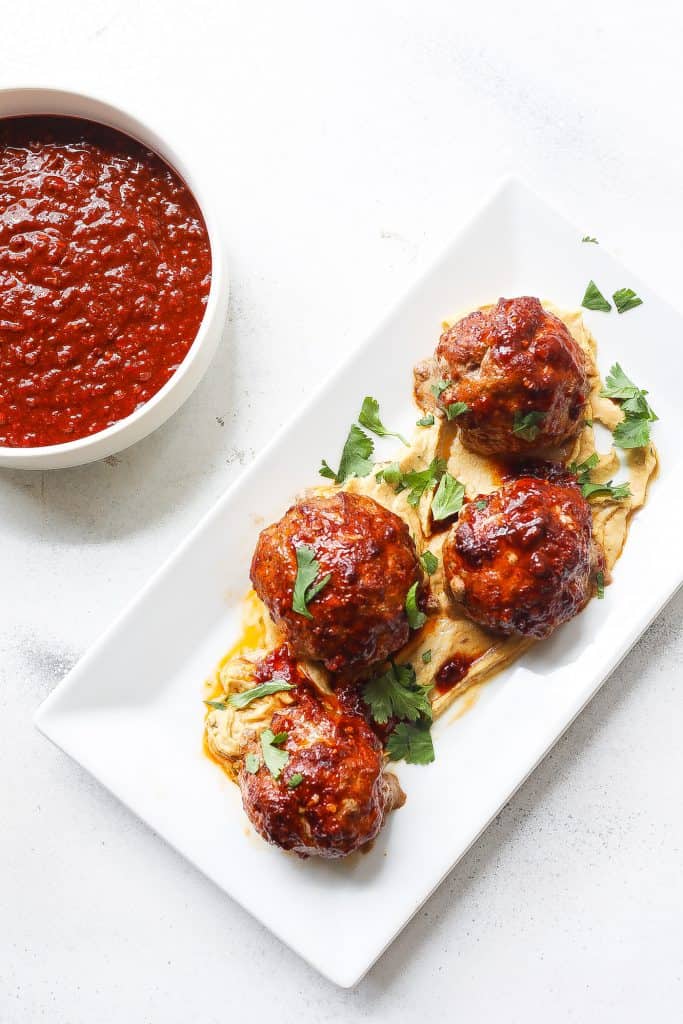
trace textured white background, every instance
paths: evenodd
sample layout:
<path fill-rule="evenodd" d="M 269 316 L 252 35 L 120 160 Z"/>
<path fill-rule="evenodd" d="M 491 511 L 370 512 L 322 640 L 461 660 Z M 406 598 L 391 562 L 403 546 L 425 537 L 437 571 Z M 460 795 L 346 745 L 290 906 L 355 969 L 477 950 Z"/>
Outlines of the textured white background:
<path fill-rule="evenodd" d="M 345 993 L 320 978 L 194 871 L 31 728 L 33 709 L 301 401 L 438 251 L 503 172 L 517 172 L 587 231 L 603 239 L 680 309 L 683 219 L 680 117 L 683 17 L 678 3 L 527 3 L 523 16 L 515 4 L 432 2 L 122 2 L 3 4 L 0 84 L 55 84 L 92 91 L 126 106 L 194 151 L 217 177 L 231 252 L 234 297 L 222 347 L 206 378 L 186 406 L 155 435 L 107 463 L 51 474 L 0 473 L 0 1022 L 222 1022 L 239 1019 L 314 1022 L 452 1019 L 474 1021 L 679 1021 L 683 1012 L 683 820 L 682 596 L 675 598 L 587 710 L 360 986 Z"/>

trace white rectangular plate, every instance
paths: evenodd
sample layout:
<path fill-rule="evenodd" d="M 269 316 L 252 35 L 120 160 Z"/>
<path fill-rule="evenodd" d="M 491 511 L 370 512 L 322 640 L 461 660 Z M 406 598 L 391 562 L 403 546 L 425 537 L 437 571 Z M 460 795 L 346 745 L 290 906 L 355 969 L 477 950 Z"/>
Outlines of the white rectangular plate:
<path fill-rule="evenodd" d="M 581 234 L 517 182 L 507 182 L 373 334 L 215 506 L 124 613 L 41 706 L 35 719 L 42 732 L 78 761 L 188 859 L 323 974 L 340 985 L 351 986 L 360 979 L 580 711 L 683 580 L 680 546 L 682 415 L 677 383 L 683 373 L 682 319 L 601 247 L 581 243 Z M 505 297 L 532 293 L 566 308 L 576 308 L 591 277 L 607 295 L 624 285 L 635 289 L 645 304 L 626 314 L 585 313 L 599 341 L 599 362 L 604 373 L 616 359 L 640 386 L 647 388 L 660 418 L 653 431 L 663 464 L 646 508 L 637 516 L 604 602 L 593 601 L 585 612 L 486 686 L 476 708 L 455 722 L 449 713 L 435 725 L 436 762 L 430 767 L 399 766 L 408 804 L 392 816 L 370 852 L 339 863 L 301 861 L 266 845 L 246 827 L 238 791 L 202 753 L 202 682 L 237 634 L 240 599 L 248 587 L 249 559 L 261 525 L 280 517 L 297 492 L 316 483 L 321 456 L 334 461 L 367 390 L 379 399 L 384 421 L 408 434 L 417 416 L 410 396 L 413 363 L 433 351 L 443 318 L 466 307 Z"/>

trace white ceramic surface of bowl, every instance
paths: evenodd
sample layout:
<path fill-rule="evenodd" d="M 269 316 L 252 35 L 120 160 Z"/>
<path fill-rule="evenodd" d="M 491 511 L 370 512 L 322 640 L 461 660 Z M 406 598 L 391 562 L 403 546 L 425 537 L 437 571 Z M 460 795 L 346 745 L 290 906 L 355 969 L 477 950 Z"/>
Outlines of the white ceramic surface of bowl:
<path fill-rule="evenodd" d="M 177 151 L 144 124 L 123 110 L 93 97 L 73 92 L 44 88 L 11 88 L 0 90 L 0 118 L 22 115 L 50 114 L 77 117 L 111 126 L 134 138 L 162 157 L 182 178 L 198 203 L 209 235 L 212 264 L 211 286 L 204 315 L 195 339 L 184 360 L 166 384 L 140 408 L 130 415 L 98 433 L 57 445 L 28 448 L 0 447 L 0 467 L 41 470 L 73 467 L 101 459 L 126 448 L 148 435 L 168 419 L 190 395 L 206 371 L 220 339 L 226 318 L 229 294 L 229 281 L 223 240 L 204 184 L 195 170 L 189 168 Z"/>

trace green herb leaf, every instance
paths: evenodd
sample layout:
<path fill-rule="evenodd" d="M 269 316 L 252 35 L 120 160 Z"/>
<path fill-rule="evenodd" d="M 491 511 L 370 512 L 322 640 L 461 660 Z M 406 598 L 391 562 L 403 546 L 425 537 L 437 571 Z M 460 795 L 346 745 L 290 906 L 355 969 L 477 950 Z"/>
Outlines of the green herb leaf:
<path fill-rule="evenodd" d="M 437 557 L 429 550 L 425 550 L 420 557 L 420 559 L 426 572 L 431 575 L 437 570 L 439 562 Z"/>
<path fill-rule="evenodd" d="M 428 695 L 431 688 L 419 686 L 416 682 L 415 672 L 411 664 L 399 665 L 392 663 L 390 668 L 381 675 L 369 680 L 363 688 L 363 700 L 369 706 L 373 719 L 379 724 L 385 724 L 391 716 L 413 722 L 423 717 L 431 721 L 432 711 Z"/>
<path fill-rule="evenodd" d="M 293 773 L 290 777 L 287 782 L 288 788 L 293 789 L 299 786 L 303 780 L 304 776 L 300 773 Z"/>
<path fill-rule="evenodd" d="M 476 509 L 480 510 L 485 510 L 488 506 L 488 501 L 484 499 L 480 499 L 475 502 Z"/>
<path fill-rule="evenodd" d="M 604 573 L 601 571 L 596 574 L 596 591 L 598 599 L 604 599 L 605 593 L 605 586 Z"/>
<path fill-rule="evenodd" d="M 450 421 L 467 412 L 469 408 L 467 404 L 462 402 L 455 402 L 449 404 L 446 409 L 446 415 L 448 420 Z"/>
<path fill-rule="evenodd" d="M 433 395 L 438 399 L 445 390 L 450 387 L 453 382 L 451 381 L 440 379 L 436 384 L 432 385 L 430 389 Z"/>
<path fill-rule="evenodd" d="M 442 476 L 431 505 L 432 515 L 435 521 L 441 521 L 459 512 L 463 504 L 465 493 L 465 486 L 447 472 Z"/>
<path fill-rule="evenodd" d="M 634 417 L 627 415 L 625 419 L 617 425 L 613 433 L 614 444 L 623 449 L 630 449 L 644 447 L 650 443 L 650 420 L 639 417 Z"/>
<path fill-rule="evenodd" d="M 389 464 L 377 473 L 375 478 L 379 482 L 384 482 L 391 486 L 395 487 L 398 493 L 403 487 L 403 475 L 398 463 L 394 462 Z"/>
<path fill-rule="evenodd" d="M 516 411 L 514 415 L 513 424 L 513 433 L 517 436 L 529 441 L 534 441 L 540 432 L 540 425 L 545 418 L 546 413 L 539 411 L 530 411 L 526 413 Z"/>
<path fill-rule="evenodd" d="M 215 710 L 223 711 L 228 710 L 228 704 L 225 700 L 211 699 L 204 702 L 207 706 Z"/>
<path fill-rule="evenodd" d="M 247 706 L 253 701 L 266 696 L 280 692 L 292 690 L 294 686 L 283 679 L 278 677 L 274 677 L 269 681 L 267 681 L 249 690 L 238 693 L 231 694 L 228 698 L 228 703 L 237 709 L 241 709 Z"/>
<path fill-rule="evenodd" d="M 322 460 L 321 466 L 319 470 L 319 475 L 326 478 L 334 480 L 336 482 L 337 478 L 337 474 L 332 469 L 325 460 Z"/>
<path fill-rule="evenodd" d="M 588 243 L 599 244 L 597 238 L 586 235 L 580 240 L 584 243 Z"/>
<path fill-rule="evenodd" d="M 264 729 L 260 735 L 260 740 L 264 762 L 274 779 L 278 779 L 283 769 L 289 761 L 289 753 L 284 750 L 280 750 L 279 747 L 287 738 L 287 733 L 279 733 L 275 736 L 271 729 Z"/>
<path fill-rule="evenodd" d="M 293 593 L 292 606 L 293 610 L 310 619 L 314 618 L 307 608 L 308 603 L 327 585 L 331 577 L 329 573 L 315 583 L 319 570 L 319 564 L 315 557 L 313 549 L 305 545 L 300 545 L 296 548 L 297 570 Z"/>
<path fill-rule="evenodd" d="M 254 753 L 248 753 L 245 758 L 245 767 L 246 771 L 252 774 L 256 774 L 260 767 L 261 761 L 258 755 Z"/>
<path fill-rule="evenodd" d="M 410 628 L 415 630 L 421 628 L 426 621 L 427 616 L 419 608 L 417 604 L 417 597 L 418 581 L 411 586 L 406 597 L 405 606 Z"/>
<path fill-rule="evenodd" d="M 390 760 L 394 761 L 403 760 L 412 764 L 425 765 L 434 762 L 434 748 L 428 726 L 423 723 L 415 724 L 399 723 L 389 736 L 386 749 Z"/>
<path fill-rule="evenodd" d="M 598 288 L 594 281 L 591 280 L 586 289 L 581 305 L 589 310 L 593 310 L 609 312 L 611 309 L 611 305 Z"/>
<path fill-rule="evenodd" d="M 636 386 L 626 375 L 618 363 L 611 368 L 606 380 L 605 387 L 600 391 L 600 395 L 620 402 L 625 415 L 624 420 L 618 424 L 613 433 L 614 443 L 624 449 L 643 447 L 650 442 L 650 423 L 659 419 L 647 401 L 647 391 Z"/>
<path fill-rule="evenodd" d="M 574 463 L 569 464 L 568 470 L 576 475 L 584 497 L 588 499 L 592 496 L 608 496 L 616 500 L 622 500 L 630 496 L 630 486 L 628 482 L 615 485 L 612 481 L 596 483 L 590 481 L 590 472 L 599 464 L 599 454 L 595 452 L 580 464 Z"/>
<path fill-rule="evenodd" d="M 619 314 L 623 313 L 642 304 L 643 302 L 632 289 L 626 288 L 617 290 L 613 295 L 613 299 Z"/>
<path fill-rule="evenodd" d="M 370 458 L 374 450 L 374 444 L 371 438 L 354 423 L 350 429 L 343 448 L 338 472 L 334 472 L 326 461 L 322 459 L 322 464 L 319 470 L 320 475 L 341 484 L 351 477 L 366 477 L 372 470 L 373 464 Z"/>
<path fill-rule="evenodd" d="M 423 427 L 427 427 L 433 425 L 435 421 L 434 415 L 432 413 L 428 413 L 416 421 L 416 425 Z"/>
<path fill-rule="evenodd" d="M 379 416 L 379 404 L 377 400 L 370 396 L 366 396 L 363 401 L 360 413 L 358 419 L 362 426 L 371 431 L 379 436 L 392 436 L 398 438 L 404 445 L 409 446 L 409 443 L 400 433 L 388 430 L 382 423 Z"/>
<path fill-rule="evenodd" d="M 413 470 L 403 475 L 403 484 L 410 489 L 406 499 L 412 507 L 417 507 L 421 498 L 429 486 L 436 484 L 446 470 L 446 460 L 436 457 L 425 470 Z"/>
<path fill-rule="evenodd" d="M 432 653 L 431 648 L 423 652 L 421 656 L 423 663 L 426 664 L 430 663 L 432 658 Z"/>

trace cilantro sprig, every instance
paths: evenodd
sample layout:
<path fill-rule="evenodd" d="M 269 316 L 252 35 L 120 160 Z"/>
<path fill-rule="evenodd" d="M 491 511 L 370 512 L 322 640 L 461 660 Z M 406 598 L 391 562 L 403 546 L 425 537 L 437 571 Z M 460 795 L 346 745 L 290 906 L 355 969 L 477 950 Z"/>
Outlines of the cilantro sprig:
<path fill-rule="evenodd" d="M 431 508 L 433 519 L 437 521 L 441 521 L 459 512 L 463 504 L 465 493 L 465 486 L 446 471 L 442 476 L 432 502 Z"/>
<path fill-rule="evenodd" d="M 405 607 L 410 628 L 414 630 L 422 627 L 426 621 L 427 617 L 425 613 L 420 609 L 417 603 L 417 591 L 419 583 L 415 582 L 410 588 L 407 594 L 405 602 Z"/>
<path fill-rule="evenodd" d="M 534 410 L 524 413 L 518 410 L 514 414 L 512 431 L 517 436 L 529 441 L 534 441 L 540 432 L 542 423 L 546 416 L 545 412 Z"/>
<path fill-rule="evenodd" d="M 607 496 L 615 500 L 622 500 L 631 496 L 629 482 L 615 485 L 612 480 L 600 483 L 592 482 L 590 478 L 591 471 L 599 464 L 599 454 L 595 452 L 581 463 L 571 463 L 568 467 L 569 471 L 575 474 L 583 495 L 586 499 L 597 496 Z"/>
<path fill-rule="evenodd" d="M 405 760 L 408 764 L 425 765 L 433 762 L 435 758 L 433 743 L 430 731 L 430 723 L 422 721 L 417 723 L 399 723 L 392 732 L 388 738 L 386 749 L 389 759 L 393 761 Z"/>
<path fill-rule="evenodd" d="M 293 685 L 279 677 L 273 677 L 272 679 L 245 691 L 229 695 L 226 700 L 210 700 L 204 701 L 208 706 L 216 710 L 228 710 L 229 705 L 237 709 L 243 709 L 255 700 L 277 693 L 294 689 Z"/>
<path fill-rule="evenodd" d="M 379 436 L 390 436 L 395 437 L 401 441 L 404 445 L 409 446 L 409 442 L 400 433 L 389 430 L 383 425 L 379 415 L 379 404 L 377 400 L 371 396 L 366 396 L 363 401 L 361 409 L 358 418 L 359 423 L 367 429 Z"/>
<path fill-rule="evenodd" d="M 370 437 L 354 423 L 350 429 L 342 451 L 339 467 L 336 473 L 324 459 L 318 472 L 322 476 L 333 480 L 340 485 L 352 476 L 365 477 L 372 471 L 373 465 L 370 457 L 374 451 L 374 443 Z"/>
<path fill-rule="evenodd" d="M 281 745 L 287 741 L 287 733 L 283 732 L 274 735 L 270 727 L 261 732 L 260 737 L 260 741 L 264 762 L 274 779 L 278 780 L 282 771 L 289 761 L 289 753 L 285 750 L 280 749 Z"/>
<path fill-rule="evenodd" d="M 432 716 L 431 705 L 428 694 L 431 688 L 417 685 L 415 672 L 411 664 L 399 665 L 392 662 L 389 669 L 382 674 L 368 681 L 363 688 L 363 700 L 368 706 L 375 722 L 385 725 L 391 717 L 414 722 L 423 717 L 430 721 Z"/>
<path fill-rule="evenodd" d="M 424 568 L 428 575 L 432 575 L 436 572 L 439 563 L 438 559 L 431 551 L 427 549 L 420 556 L 420 560 L 422 563 Z"/>
<path fill-rule="evenodd" d="M 462 415 L 469 410 L 469 406 L 463 402 L 457 401 L 449 404 L 446 408 L 446 416 L 449 421 L 453 420 Z"/>
<path fill-rule="evenodd" d="M 586 309 L 599 311 L 610 312 L 612 306 L 601 292 L 592 279 L 587 286 L 581 304 Z"/>
<path fill-rule="evenodd" d="M 313 618 L 307 606 L 328 583 L 331 577 L 331 572 L 320 579 L 317 579 L 320 567 L 312 548 L 305 545 L 298 545 L 296 549 L 297 571 L 293 592 L 292 603 L 293 610 L 309 619 Z"/>
<path fill-rule="evenodd" d="M 616 291 L 612 296 L 618 313 L 621 314 L 642 304 L 643 300 L 630 288 L 623 288 Z"/>
<path fill-rule="evenodd" d="M 647 401 L 647 391 L 638 387 L 628 378 L 619 364 L 615 363 L 611 368 L 603 388 L 600 393 L 602 397 L 610 398 L 620 403 L 625 418 L 616 427 L 613 434 L 615 444 L 624 449 L 629 449 L 647 446 L 650 440 L 650 424 L 658 419 L 656 414 Z"/>
<path fill-rule="evenodd" d="M 409 490 L 406 498 L 410 507 L 417 507 L 423 495 L 428 488 L 436 485 L 446 471 L 446 460 L 439 458 L 434 458 L 428 467 L 422 470 L 410 470 L 403 473 L 398 463 L 394 462 L 387 465 L 376 474 L 376 480 L 384 482 L 393 487 L 397 494 L 405 490 Z"/>

